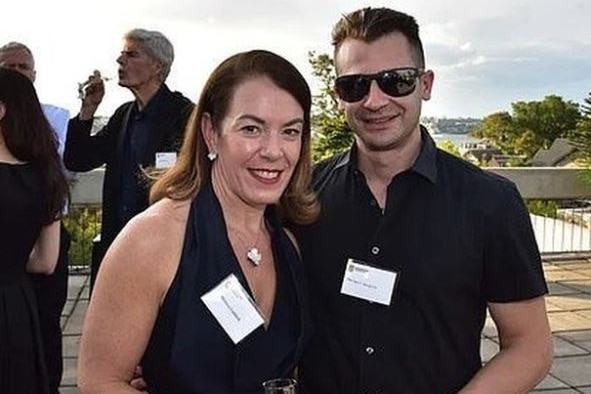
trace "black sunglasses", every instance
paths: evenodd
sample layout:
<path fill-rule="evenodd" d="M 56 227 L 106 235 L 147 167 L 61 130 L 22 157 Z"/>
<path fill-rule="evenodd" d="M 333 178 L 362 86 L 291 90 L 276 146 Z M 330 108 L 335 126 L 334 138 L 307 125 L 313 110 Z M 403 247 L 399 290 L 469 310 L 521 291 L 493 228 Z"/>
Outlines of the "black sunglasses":
<path fill-rule="evenodd" d="M 341 76 L 336 79 L 335 88 L 337 94 L 341 100 L 351 103 L 359 101 L 368 95 L 372 81 L 375 80 L 382 91 L 392 97 L 402 97 L 410 94 L 415 90 L 417 78 L 423 74 L 423 70 L 411 67 L 406 67 L 402 68 L 397 68 L 383 71 L 373 74 L 358 74 Z"/>

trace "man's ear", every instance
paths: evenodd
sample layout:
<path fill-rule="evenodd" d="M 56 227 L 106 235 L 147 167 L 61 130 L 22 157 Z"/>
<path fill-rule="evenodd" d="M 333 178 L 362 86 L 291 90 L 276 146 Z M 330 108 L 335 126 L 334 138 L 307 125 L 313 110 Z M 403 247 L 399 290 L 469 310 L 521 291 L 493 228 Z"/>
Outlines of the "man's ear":
<path fill-rule="evenodd" d="M 161 78 L 162 71 L 164 67 L 159 61 L 153 60 L 152 59 L 153 70 L 157 77 L 157 78 L 163 82 L 164 82 Z"/>
<path fill-rule="evenodd" d="M 434 72 L 430 70 L 426 70 L 422 76 L 420 78 L 419 83 L 420 81 L 421 95 L 422 99 L 426 101 L 430 99 L 431 97 L 431 93 L 434 81 Z"/>
<path fill-rule="evenodd" d="M 210 113 L 205 112 L 201 119 L 201 131 L 209 152 L 217 152 L 216 146 L 218 137 L 213 125 L 213 123 Z"/>

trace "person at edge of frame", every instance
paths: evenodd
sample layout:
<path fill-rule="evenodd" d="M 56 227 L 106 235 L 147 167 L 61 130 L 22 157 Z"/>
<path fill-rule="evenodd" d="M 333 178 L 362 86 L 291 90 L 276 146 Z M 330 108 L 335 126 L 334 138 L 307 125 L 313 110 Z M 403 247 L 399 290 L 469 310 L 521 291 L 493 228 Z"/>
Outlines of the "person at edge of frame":
<path fill-rule="evenodd" d="M 49 381 L 50 393 L 57 394 L 63 376 L 63 358 L 61 320 L 61 315 L 67 299 L 68 280 L 69 272 L 68 268 L 69 262 L 68 255 L 72 238 L 61 220 L 60 222 L 60 242 L 59 255 L 56 267 L 51 275 L 44 274 L 30 273 L 31 280 L 36 297 L 39 311 L 39 321 Z M 33 53 L 26 45 L 19 42 L 10 42 L 0 47 L 0 67 L 8 68 L 18 71 L 34 83 L 37 75 Z M 50 104 L 42 103 L 42 110 L 57 136 L 59 145 L 58 152 L 62 157 L 65 141 L 66 132 L 70 114 L 67 109 Z"/>

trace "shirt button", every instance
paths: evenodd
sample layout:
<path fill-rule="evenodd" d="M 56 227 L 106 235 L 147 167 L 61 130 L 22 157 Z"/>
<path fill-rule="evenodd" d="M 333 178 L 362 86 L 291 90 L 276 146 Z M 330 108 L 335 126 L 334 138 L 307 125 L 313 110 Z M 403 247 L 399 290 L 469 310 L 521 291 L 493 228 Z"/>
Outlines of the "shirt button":
<path fill-rule="evenodd" d="M 366 349 L 365 350 L 368 355 L 370 355 L 374 353 L 374 348 L 372 347 L 366 347 Z"/>
<path fill-rule="evenodd" d="M 378 255 L 380 251 L 379 247 L 375 246 L 371 248 L 371 253 L 374 255 Z"/>

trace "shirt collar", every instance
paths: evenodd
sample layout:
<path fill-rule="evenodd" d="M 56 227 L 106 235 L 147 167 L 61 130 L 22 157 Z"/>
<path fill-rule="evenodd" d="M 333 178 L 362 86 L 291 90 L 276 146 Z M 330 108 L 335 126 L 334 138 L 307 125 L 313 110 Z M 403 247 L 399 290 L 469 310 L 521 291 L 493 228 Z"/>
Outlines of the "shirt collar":
<path fill-rule="evenodd" d="M 420 125 L 421 139 L 421 149 L 417 158 L 412 166 L 411 165 L 410 171 L 414 172 L 428 179 L 431 183 L 435 184 L 437 180 L 437 147 L 432 137 L 424 126 Z M 347 165 L 350 165 L 353 169 L 358 170 L 357 163 L 357 147 L 354 142 L 351 149 L 343 154 L 337 162 L 336 167 L 337 168 Z"/>
<path fill-rule="evenodd" d="M 168 87 L 163 83 L 155 94 L 148 102 L 146 106 L 140 111 L 139 111 L 137 107 L 137 103 L 135 103 L 134 108 L 135 112 L 137 116 L 148 116 L 155 112 L 160 107 L 160 103 L 162 102 L 169 91 Z"/>
<path fill-rule="evenodd" d="M 437 181 L 437 148 L 433 139 L 425 127 L 421 125 L 420 127 L 421 133 L 421 149 L 417 158 L 411 168 L 411 170 L 419 174 L 428 179 L 431 183 L 435 184 Z"/>

